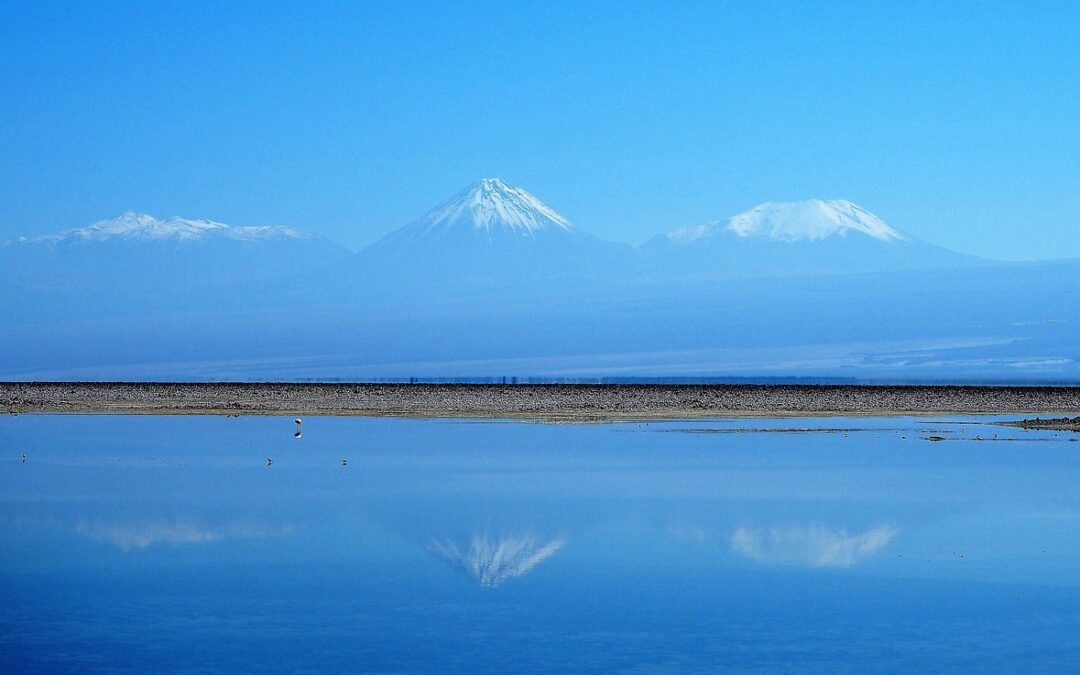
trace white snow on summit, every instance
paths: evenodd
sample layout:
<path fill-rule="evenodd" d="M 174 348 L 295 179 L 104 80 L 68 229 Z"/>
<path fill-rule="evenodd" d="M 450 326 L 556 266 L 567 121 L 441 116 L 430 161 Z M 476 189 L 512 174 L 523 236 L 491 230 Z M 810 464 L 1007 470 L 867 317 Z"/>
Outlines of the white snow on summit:
<path fill-rule="evenodd" d="M 235 227 L 205 219 L 188 219 L 176 216 L 160 220 L 146 214 L 129 211 L 114 219 L 102 220 L 83 228 L 74 229 L 51 235 L 21 238 L 17 241 L 29 243 L 48 243 L 68 240 L 101 241 L 117 238 L 136 240 L 169 240 L 192 241 L 212 236 L 238 240 L 256 240 L 302 238 L 308 237 L 304 232 L 292 228 L 272 226 L 255 226 Z"/>
<path fill-rule="evenodd" d="M 413 223 L 409 228 L 420 234 L 431 234 L 438 235 L 463 228 L 482 230 L 490 233 L 495 230 L 508 230 L 523 236 L 534 236 L 539 231 L 551 229 L 572 232 L 573 228 L 567 219 L 523 189 L 514 187 L 497 178 L 485 178 L 463 190 Z"/>
<path fill-rule="evenodd" d="M 865 209 L 847 200 L 814 200 L 794 202 L 767 202 L 724 221 L 676 230 L 667 236 L 676 243 L 686 243 L 711 236 L 719 232 L 726 232 L 742 238 L 762 238 L 786 242 L 807 241 L 818 241 L 834 236 L 844 237 L 853 231 L 884 242 L 897 242 L 907 240 L 905 236 Z"/>

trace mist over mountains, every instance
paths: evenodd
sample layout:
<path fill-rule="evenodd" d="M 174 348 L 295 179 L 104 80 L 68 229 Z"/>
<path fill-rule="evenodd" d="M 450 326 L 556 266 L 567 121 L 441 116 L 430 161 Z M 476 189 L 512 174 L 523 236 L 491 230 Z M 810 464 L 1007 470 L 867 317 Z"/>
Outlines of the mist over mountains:
<path fill-rule="evenodd" d="M 1077 262 L 1000 263 L 944 249 L 895 229 L 861 206 L 840 199 L 766 204 L 722 220 L 668 231 L 637 247 L 596 238 L 528 192 L 492 177 L 473 184 L 418 218 L 355 254 L 315 233 L 279 226 L 241 227 L 177 217 L 160 220 L 137 212 L 49 236 L 17 239 L 0 244 L 0 270 L 4 271 L 0 376 L 19 379 L 296 379 L 503 376 L 567 377 L 810 377 L 891 380 L 1059 381 L 1077 378 Z"/>

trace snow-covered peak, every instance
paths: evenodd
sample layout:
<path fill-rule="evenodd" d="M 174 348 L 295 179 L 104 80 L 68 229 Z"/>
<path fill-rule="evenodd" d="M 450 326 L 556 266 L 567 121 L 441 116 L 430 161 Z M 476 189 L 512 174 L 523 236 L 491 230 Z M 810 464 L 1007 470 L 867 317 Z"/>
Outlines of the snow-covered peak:
<path fill-rule="evenodd" d="M 69 230 L 55 234 L 29 238 L 22 238 L 18 241 L 30 243 L 48 243 L 64 241 L 103 241 L 114 239 L 149 241 L 175 240 L 182 241 L 191 241 L 214 237 L 221 237 L 238 240 L 254 240 L 304 238 L 308 236 L 304 232 L 286 227 L 267 226 L 233 227 L 222 223 L 204 219 L 189 219 L 175 216 L 159 220 L 147 214 L 129 211 L 115 218 L 96 222 L 86 227 Z"/>
<path fill-rule="evenodd" d="M 485 178 L 466 188 L 435 208 L 413 224 L 412 228 L 424 234 L 439 234 L 464 228 L 490 233 L 502 230 L 525 236 L 534 236 L 537 232 L 548 230 L 571 232 L 573 228 L 569 221 L 527 191 L 509 185 L 499 178 Z"/>
<path fill-rule="evenodd" d="M 100 221 L 89 226 L 71 231 L 67 235 L 93 240 L 102 240 L 120 236 L 147 239 L 192 239 L 200 237 L 209 231 L 227 229 L 227 225 L 209 220 L 175 217 L 159 220 L 149 215 L 130 211 L 114 219 Z"/>
<path fill-rule="evenodd" d="M 850 201 L 814 199 L 796 202 L 767 202 L 724 221 L 677 230 L 668 236 L 672 240 L 682 244 L 711 236 L 719 232 L 726 232 L 742 238 L 759 238 L 786 242 L 817 241 L 835 236 L 844 237 L 853 232 L 885 242 L 897 242 L 907 240 L 905 236 L 868 211 Z"/>

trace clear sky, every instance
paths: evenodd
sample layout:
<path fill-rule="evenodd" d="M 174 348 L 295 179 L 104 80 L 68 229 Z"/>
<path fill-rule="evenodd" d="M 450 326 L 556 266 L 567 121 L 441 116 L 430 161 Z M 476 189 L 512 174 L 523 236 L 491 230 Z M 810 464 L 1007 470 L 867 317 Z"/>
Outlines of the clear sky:
<path fill-rule="evenodd" d="M 479 177 L 498 176 L 527 189 L 591 233 L 637 244 L 656 232 L 726 217 L 766 200 L 849 198 L 914 236 L 967 252 L 1008 258 L 1080 256 L 1080 3 L 754 2 L 708 2 L 228 3 L 4 3 L 0 18 L 0 239 L 79 226 L 132 209 L 162 216 L 206 217 L 237 225 L 279 224 L 316 229 L 355 249 L 410 220 Z"/>

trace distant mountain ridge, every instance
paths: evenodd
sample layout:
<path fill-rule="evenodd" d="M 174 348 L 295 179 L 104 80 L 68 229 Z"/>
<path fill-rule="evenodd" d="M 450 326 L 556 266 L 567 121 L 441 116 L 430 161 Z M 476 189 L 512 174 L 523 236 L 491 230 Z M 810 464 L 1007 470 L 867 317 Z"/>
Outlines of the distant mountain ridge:
<path fill-rule="evenodd" d="M 325 238 L 303 230 L 279 226 L 231 226 L 215 220 L 175 216 L 163 219 L 132 211 L 113 218 L 50 235 L 20 238 L 0 245 L 0 262 L 7 261 L 21 287 L 48 288 L 68 298 L 93 288 L 119 306 L 130 305 L 126 297 L 138 291 L 152 297 L 154 288 L 212 287 L 223 283 L 251 285 L 259 298 L 328 295 L 342 302 L 375 294 L 405 304 L 464 296 L 463 289 L 512 297 L 526 289 L 538 297 L 588 293 L 632 295 L 640 284 L 700 282 L 729 278 L 842 274 L 971 265 L 979 260 L 914 240 L 858 205 L 841 199 L 765 203 L 728 219 L 659 235 L 638 248 L 592 236 L 533 194 L 497 178 L 485 178 L 471 184 L 417 218 L 355 254 Z"/>
<path fill-rule="evenodd" d="M 296 284 L 295 280 L 346 258 L 351 252 L 325 238 L 290 227 L 268 226 L 232 226 L 211 220 L 172 217 L 160 220 L 149 215 L 130 211 L 115 218 L 45 236 L 23 237 L 0 244 L 0 265 L 10 280 L 7 288 L 0 291 L 24 317 L 60 313 L 69 317 L 123 313 L 129 316 L 172 309 L 202 307 L 232 310 L 253 304 L 252 297 L 274 298 Z"/>
<path fill-rule="evenodd" d="M 27 237 L 0 244 L 0 372 L 12 377 L 140 377 L 147 372 L 225 379 L 513 375 L 540 376 L 616 375 L 882 377 L 1026 374 L 1042 378 L 1080 377 L 1079 261 L 1001 264 L 949 251 L 918 240 L 857 205 L 843 200 L 767 203 L 724 220 L 655 237 L 639 248 L 596 238 L 534 195 L 497 179 L 484 178 L 356 254 L 319 235 L 282 227 L 236 227 L 208 219 L 156 218 L 135 212 L 45 237 Z"/>
<path fill-rule="evenodd" d="M 67 230 L 56 234 L 32 237 L 19 237 L 15 242 L 32 244 L 43 243 L 47 244 L 68 241 L 104 241 L 116 239 L 154 241 L 174 240 L 179 241 L 192 241 L 218 237 L 243 241 L 254 241 L 276 239 L 308 239 L 314 236 L 292 227 L 272 226 L 246 226 L 236 227 L 205 219 L 191 219 L 175 216 L 160 220 L 147 214 L 129 211 L 115 218 L 99 221 L 85 227 Z"/>
<path fill-rule="evenodd" d="M 497 178 L 484 178 L 458 192 L 420 217 L 386 235 L 360 252 L 369 265 L 379 257 L 400 261 L 417 255 L 464 259 L 481 264 L 492 252 L 514 257 L 542 249 L 574 259 L 605 249 L 604 262 L 612 262 L 611 255 L 629 257 L 636 247 L 597 238 L 578 229 L 570 220 L 529 192 Z M 655 253 L 664 252 L 680 264 L 694 264 L 695 255 L 745 255 L 754 248 L 750 244 L 785 244 L 793 247 L 784 257 L 849 256 L 902 258 L 905 265 L 918 265 L 918 255 L 928 255 L 931 266 L 938 266 L 942 260 L 968 258 L 921 242 L 896 229 L 866 209 L 847 200 L 810 200 L 795 202 L 766 202 L 729 218 L 657 235 L 636 250 L 652 256 L 652 268 L 662 261 Z M 214 220 L 176 216 L 161 219 L 131 210 L 115 218 L 49 235 L 16 238 L 4 244 L 59 244 L 77 242 L 204 242 L 226 239 L 241 242 L 304 240 L 330 241 L 311 232 L 284 226 L 231 226 Z M 899 256 L 896 251 L 884 253 L 886 244 L 907 247 Z"/>

